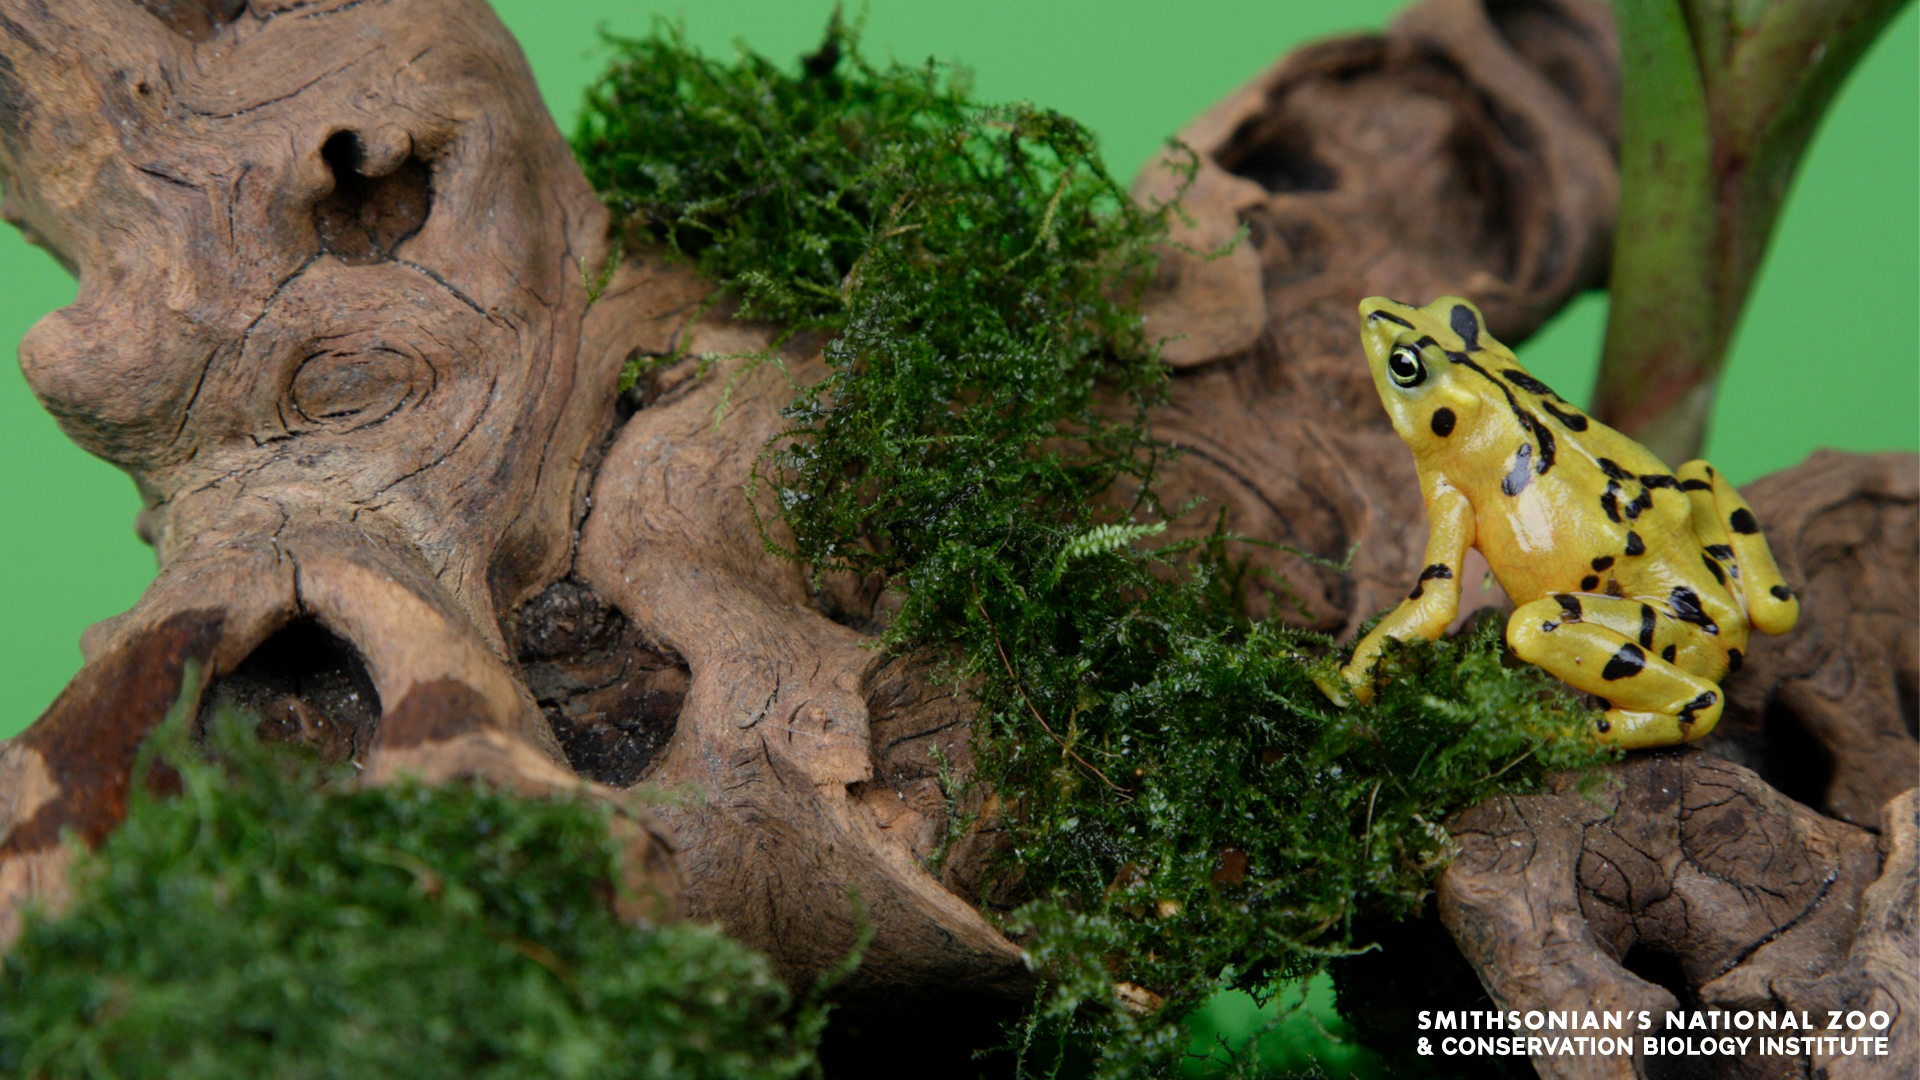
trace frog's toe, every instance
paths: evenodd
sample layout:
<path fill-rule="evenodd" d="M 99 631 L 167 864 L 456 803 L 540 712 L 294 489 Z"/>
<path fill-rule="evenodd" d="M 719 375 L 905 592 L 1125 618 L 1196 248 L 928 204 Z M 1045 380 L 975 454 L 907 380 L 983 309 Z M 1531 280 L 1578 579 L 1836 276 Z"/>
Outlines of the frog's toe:
<path fill-rule="evenodd" d="M 1318 673 L 1313 676 L 1313 680 L 1318 689 L 1334 704 L 1342 708 L 1350 707 L 1356 700 L 1361 704 L 1368 704 L 1374 696 L 1372 681 L 1373 670 L 1371 664 L 1364 666 L 1350 663 L 1340 668 L 1337 676 Z"/>
<path fill-rule="evenodd" d="M 1624 709 L 1608 709 L 1594 721 L 1594 733 L 1598 741 L 1628 749 L 1637 749 L 1670 745 L 1681 742 L 1678 718 L 1672 714 Z"/>
<path fill-rule="evenodd" d="M 1724 707 L 1724 695 L 1716 689 L 1701 693 L 1675 713 L 1609 708 L 1595 722 L 1595 735 L 1598 740 L 1630 750 L 1674 745 L 1692 741 L 1708 734 L 1716 726 Z"/>
<path fill-rule="evenodd" d="M 1314 684 L 1328 700 L 1336 706 L 1345 708 L 1352 704 L 1343 670 L 1339 676 L 1317 673 L 1313 677 Z"/>

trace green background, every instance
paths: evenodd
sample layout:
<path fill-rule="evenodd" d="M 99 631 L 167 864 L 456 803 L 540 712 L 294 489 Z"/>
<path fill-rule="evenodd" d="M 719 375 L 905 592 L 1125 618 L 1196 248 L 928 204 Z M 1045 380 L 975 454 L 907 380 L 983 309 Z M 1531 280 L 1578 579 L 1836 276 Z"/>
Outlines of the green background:
<path fill-rule="evenodd" d="M 1910 4 L 1854 74 L 1812 146 L 1750 303 L 1720 391 L 1707 455 L 1741 482 L 1798 461 L 1815 447 L 1920 449 L 1920 20 Z M 1297 43 L 1337 32 L 1381 27 L 1401 4 L 1376 0 L 1332 4 L 1323 0 L 968 0 L 873 0 L 867 14 L 865 48 L 874 59 L 952 59 L 973 67 L 980 100 L 1028 99 L 1075 115 L 1101 135 L 1112 171 L 1129 177 L 1167 135 Z M 86 625 L 129 608 L 153 574 L 152 555 L 132 534 L 137 501 L 127 478 L 69 443 L 35 402 L 15 365 L 6 365 L 0 383 L 0 736 L 14 733 L 47 705 L 80 664 L 76 640 Z M 738 39 L 775 58 L 793 57 L 816 44 L 831 4 L 788 0 L 712 0 L 677 7 L 627 0 L 498 0 L 495 7 L 525 47 L 540 85 L 563 128 L 570 128 L 582 90 L 601 65 L 596 30 L 642 34 L 656 13 L 682 21 L 693 41 L 711 52 L 726 52 Z M 0 236 L 0 339 L 14 344 L 36 319 L 73 298 L 74 282 L 48 257 L 5 228 Z M 1578 402 L 1592 382 L 1605 315 L 1604 295 L 1584 296 L 1521 351 L 1530 368 Z"/>

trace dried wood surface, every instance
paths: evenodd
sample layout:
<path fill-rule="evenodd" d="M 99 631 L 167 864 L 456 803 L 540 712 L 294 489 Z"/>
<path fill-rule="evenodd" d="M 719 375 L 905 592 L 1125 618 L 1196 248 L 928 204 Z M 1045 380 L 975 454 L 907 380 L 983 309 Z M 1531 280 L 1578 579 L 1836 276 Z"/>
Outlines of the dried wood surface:
<path fill-rule="evenodd" d="M 898 1008 L 933 996 L 1023 1000 L 1033 985 L 1019 952 L 981 912 L 1017 897 L 980 894 L 1003 827 L 996 799 L 974 789 L 961 833 L 942 771 L 969 768 L 967 700 L 932 681 L 930 656 L 889 657 L 870 646 L 888 603 L 880 581 L 808 578 L 766 550 L 741 486 L 791 390 L 775 366 L 698 360 L 764 347 L 774 329 L 732 321 L 684 264 L 633 252 L 589 303 L 606 256 L 606 218 L 539 103 L 520 53 L 480 1 L 0 0 L 0 211 L 79 274 L 79 299 L 38 323 L 21 349 L 29 381 L 72 438 L 135 476 L 162 572 L 135 609 L 88 634 L 86 668 L 30 731 L 0 748 L 0 935 L 24 898 L 57 892 L 62 825 L 97 841 L 122 815 L 133 747 L 179 697 L 189 661 L 212 677 L 200 704 L 241 703 L 264 714 L 269 731 L 363 763 L 371 776 L 481 774 L 537 793 L 580 781 L 608 800 L 637 780 L 681 790 L 684 800 L 622 817 L 636 875 L 660 902 L 633 916 L 715 918 L 802 983 L 842 958 L 864 920 L 876 935 L 850 994 Z M 1411 462 L 1379 411 L 1352 326 L 1359 296 L 1473 295 L 1501 339 L 1516 342 L 1604 274 L 1615 198 L 1615 46 L 1605 6 L 1592 0 L 1428 0 L 1385 32 L 1309 46 L 1257 77 L 1184 133 L 1201 157 L 1181 250 L 1170 251 L 1148 306 L 1152 332 L 1171 336 L 1172 396 L 1154 424 L 1187 451 L 1168 470 L 1169 497 L 1203 496 L 1235 531 L 1355 562 L 1346 575 L 1261 548 L 1252 558 L 1290 580 L 1302 602 L 1275 615 L 1343 632 L 1405 592 L 1425 533 Z M 1443 886 L 1464 952 L 1501 1001 L 1573 986 L 1597 1000 L 1659 1000 L 1618 962 L 1641 941 L 1683 957 L 1693 991 L 1744 1001 L 1728 978 L 1794 946 L 1833 972 L 1789 995 L 1883 995 L 1911 1015 L 1915 988 L 1890 974 L 1912 939 L 1912 800 L 1883 828 L 1881 810 L 1913 777 L 1915 462 L 1828 455 L 1750 491 L 1807 609 L 1800 634 L 1756 649 L 1711 749 L 1756 773 L 1696 751 L 1638 756 L 1621 769 L 1607 810 L 1565 794 L 1544 794 L 1522 866 L 1486 836 L 1521 836 L 1513 800 L 1462 817 L 1464 855 Z M 1609 835 L 1652 852 L 1635 874 L 1726 913 L 1699 926 L 1640 901 L 1613 905 L 1583 846 Z M 1705 805 L 1721 790 L 1742 801 L 1742 827 L 1790 856 L 1778 882 L 1719 844 L 1728 816 Z M 633 353 L 686 356 L 617 401 L 614 374 Z M 817 378 L 820 341 L 801 337 L 782 346 L 789 374 Z M 1579 942 L 1564 958 L 1521 931 L 1545 918 Z M 1739 889 L 1685 876 L 1724 853 Z M 1824 897 L 1851 897 L 1852 920 L 1804 895 L 1827 872 Z M 1739 944 L 1791 925 L 1774 946 L 1738 960 Z M 1795 767 L 1806 745 L 1832 759 L 1825 771 Z M 1141 197 L 1167 194 L 1167 174 L 1148 170 Z M 1247 239 L 1220 258 L 1200 257 L 1244 228 Z M 1506 881 L 1540 882 L 1518 900 Z"/>

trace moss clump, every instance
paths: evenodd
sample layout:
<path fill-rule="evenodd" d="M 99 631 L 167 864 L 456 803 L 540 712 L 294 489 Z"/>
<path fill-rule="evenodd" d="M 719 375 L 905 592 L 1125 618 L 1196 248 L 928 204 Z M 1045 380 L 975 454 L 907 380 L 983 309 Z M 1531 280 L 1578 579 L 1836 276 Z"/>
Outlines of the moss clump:
<path fill-rule="evenodd" d="M 1137 294 L 1174 209 L 1136 207 L 1103 169 L 1089 134 L 1063 116 L 1029 106 L 975 106 L 951 69 L 869 66 L 835 19 L 823 48 L 793 73 L 749 52 L 728 65 L 694 53 L 671 27 L 616 46 L 613 70 L 591 90 L 575 149 L 632 238 L 661 242 L 691 258 L 751 313 L 833 331 L 825 382 L 796 391 L 789 430 L 767 448 L 760 467 L 798 541 L 788 554 L 823 571 L 886 572 L 903 605 L 884 633 L 888 646 L 943 645 L 959 657 L 951 674 L 977 688 L 979 774 L 1014 808 L 1010 864 L 1035 898 L 1011 923 L 1055 980 L 1021 1037 L 1030 1048 L 1065 1040 L 1091 1049 L 1096 1075 L 1155 1075 L 1177 1070 L 1188 1041 L 1179 1019 L 1211 994 L 1232 987 L 1264 997 L 1352 947 L 1356 913 L 1414 911 L 1446 853 L 1441 818 L 1466 802 L 1535 785 L 1545 770 L 1595 761 L 1584 711 L 1534 671 L 1503 668 L 1498 633 L 1388 651 L 1383 691 L 1370 707 L 1333 708 L 1311 680 L 1332 671 L 1330 640 L 1245 617 L 1247 587 L 1228 537 L 1142 550 L 1168 516 L 1151 491 L 1156 445 L 1146 421 L 1165 379 L 1137 314 Z M 1147 989 L 1166 1005 L 1137 1015 L 1116 1000 L 1116 982 Z M 1146 493 L 1124 505 L 1114 497 L 1120 479 Z"/>
<path fill-rule="evenodd" d="M 906 609 L 895 622 L 894 643 L 948 636 L 976 588 L 997 589 L 1011 560 L 1024 575 L 1078 529 L 1088 501 L 1124 474 L 1144 479 L 1151 467 L 1143 411 L 1165 381 L 1133 305 L 1169 212 L 1137 209 L 1101 165 L 1090 134 L 1061 114 L 1025 105 L 986 107 L 968 102 L 964 75 L 938 66 L 876 68 L 864 62 L 836 18 L 824 45 L 794 75 L 749 52 L 730 65 L 698 55 L 668 26 L 646 40 L 617 40 L 614 67 L 590 92 L 575 144 L 587 173 L 623 221 L 629 237 L 670 244 L 739 298 L 747 314 L 837 331 L 824 352 L 831 371 L 786 410 L 792 425 L 760 462 L 797 541 L 792 555 L 822 570 L 890 573 L 904 588 Z"/>
<path fill-rule="evenodd" d="M 213 728 L 221 765 L 210 764 L 189 745 L 179 720 L 161 732 L 164 758 L 182 777 L 183 794 L 161 801 L 136 788 L 126 823 L 77 868 L 75 900 L 64 916 L 32 918 L 0 971 L 0 1075 L 30 1077 L 519 1077 L 778 1078 L 808 1073 L 820 1020 L 811 1010 L 797 1015 L 766 960 L 706 927 L 683 924 L 640 930 L 615 920 L 608 903 L 616 859 L 603 810 L 576 799 L 526 800 L 473 783 L 359 789 L 255 744 L 245 723 L 229 719 Z"/>

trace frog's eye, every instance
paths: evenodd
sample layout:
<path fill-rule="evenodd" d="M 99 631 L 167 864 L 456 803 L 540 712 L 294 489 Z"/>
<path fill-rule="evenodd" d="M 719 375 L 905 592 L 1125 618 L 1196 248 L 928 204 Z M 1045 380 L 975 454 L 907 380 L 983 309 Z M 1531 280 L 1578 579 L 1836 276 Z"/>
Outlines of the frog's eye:
<path fill-rule="evenodd" d="M 1408 388 L 1419 385 L 1427 376 L 1426 368 L 1417 351 L 1408 346 L 1402 345 L 1394 349 L 1390 355 L 1387 366 L 1389 374 L 1396 385 Z"/>

